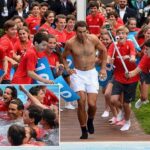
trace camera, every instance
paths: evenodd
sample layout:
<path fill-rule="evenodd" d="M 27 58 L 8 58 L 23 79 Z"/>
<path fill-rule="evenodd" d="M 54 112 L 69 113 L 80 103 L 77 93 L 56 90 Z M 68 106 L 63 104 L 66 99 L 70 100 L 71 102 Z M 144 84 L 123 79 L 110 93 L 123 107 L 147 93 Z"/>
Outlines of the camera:
<path fill-rule="evenodd" d="M 111 30 L 111 28 L 110 24 L 106 24 L 105 27 L 107 30 Z"/>

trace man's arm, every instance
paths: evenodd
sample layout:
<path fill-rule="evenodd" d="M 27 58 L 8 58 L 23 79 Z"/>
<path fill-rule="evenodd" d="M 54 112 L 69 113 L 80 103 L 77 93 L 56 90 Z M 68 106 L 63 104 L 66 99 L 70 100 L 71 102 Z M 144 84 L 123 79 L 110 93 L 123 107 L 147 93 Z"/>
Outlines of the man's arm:
<path fill-rule="evenodd" d="M 126 78 L 131 78 L 135 76 L 141 72 L 142 70 L 138 67 L 135 68 L 135 69 L 131 71 L 126 75 L 128 77 Z"/>
<path fill-rule="evenodd" d="M 28 77 L 29 75 L 32 79 L 37 80 L 44 83 L 49 84 L 53 84 L 53 81 L 45 79 L 36 74 L 34 71 L 29 70 L 28 73 Z"/>

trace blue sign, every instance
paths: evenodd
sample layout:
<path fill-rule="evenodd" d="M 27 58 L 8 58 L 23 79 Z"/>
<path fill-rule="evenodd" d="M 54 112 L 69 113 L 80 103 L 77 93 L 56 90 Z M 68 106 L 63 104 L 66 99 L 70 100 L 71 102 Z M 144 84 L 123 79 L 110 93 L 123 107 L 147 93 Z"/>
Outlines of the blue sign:
<path fill-rule="evenodd" d="M 67 60 L 69 68 L 73 69 L 74 67 L 73 58 L 70 54 L 68 57 L 67 55 Z"/>
<path fill-rule="evenodd" d="M 0 70 L 0 77 L 4 75 L 4 70 Z"/>
<path fill-rule="evenodd" d="M 69 102 L 74 101 L 80 99 L 80 98 L 69 86 L 65 81 L 62 76 L 60 76 L 54 80 L 55 83 L 59 85 L 60 89 L 60 95 L 65 101 Z"/>
<path fill-rule="evenodd" d="M 99 78 L 99 85 L 104 88 L 107 86 L 109 80 L 111 80 L 113 74 L 113 70 L 112 65 L 108 64 L 107 65 L 106 69 L 107 73 L 107 77 L 106 80 L 100 80 Z M 99 73 L 101 69 L 102 68 L 98 65 L 96 65 L 96 69 L 98 72 Z"/>
<path fill-rule="evenodd" d="M 128 39 L 132 41 L 134 45 L 136 50 L 139 51 L 141 51 L 141 49 L 135 38 L 135 36 L 134 32 L 132 32 L 134 33 L 130 32 L 127 37 L 127 39 Z"/>
<path fill-rule="evenodd" d="M 50 67 L 49 63 L 46 57 L 42 57 L 44 58 L 39 59 L 37 64 L 36 67 L 36 72 L 35 70 L 36 74 L 37 74 L 41 77 L 46 79 L 49 80 L 54 80 L 53 74 Z M 41 84 L 42 82 L 35 80 L 34 79 L 34 84 Z"/>

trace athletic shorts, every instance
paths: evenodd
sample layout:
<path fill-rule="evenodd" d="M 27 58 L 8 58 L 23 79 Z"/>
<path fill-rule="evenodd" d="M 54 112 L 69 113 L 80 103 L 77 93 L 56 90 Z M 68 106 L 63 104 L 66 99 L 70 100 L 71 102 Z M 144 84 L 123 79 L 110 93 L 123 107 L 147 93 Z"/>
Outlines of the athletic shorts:
<path fill-rule="evenodd" d="M 137 82 L 129 84 L 123 84 L 115 80 L 113 82 L 112 95 L 121 95 L 122 92 L 124 96 L 125 97 L 123 97 L 125 102 L 128 103 L 129 103 L 134 100 L 135 100 L 136 89 L 137 83 Z"/>
<path fill-rule="evenodd" d="M 98 93 L 99 87 L 98 77 L 98 73 L 95 68 L 87 71 L 83 71 L 76 69 L 75 68 L 76 73 L 71 75 L 70 78 L 71 84 L 71 88 L 76 92 L 81 91 L 85 91 L 87 93 Z"/>
<path fill-rule="evenodd" d="M 140 80 L 141 82 L 145 82 L 146 84 L 150 84 L 150 73 L 146 73 L 142 72 L 140 74 Z"/>

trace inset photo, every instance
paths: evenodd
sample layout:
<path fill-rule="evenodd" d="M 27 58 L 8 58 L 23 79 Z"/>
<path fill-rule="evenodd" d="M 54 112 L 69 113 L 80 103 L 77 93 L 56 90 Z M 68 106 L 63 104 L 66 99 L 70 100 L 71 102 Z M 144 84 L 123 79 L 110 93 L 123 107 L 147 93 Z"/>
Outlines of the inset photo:
<path fill-rule="evenodd" d="M 33 85 L 0 85 L 0 146 L 59 146 L 59 109 L 59 100 L 60 98 L 59 85 L 44 85 L 38 84 L 40 85 L 31 84 Z"/>

